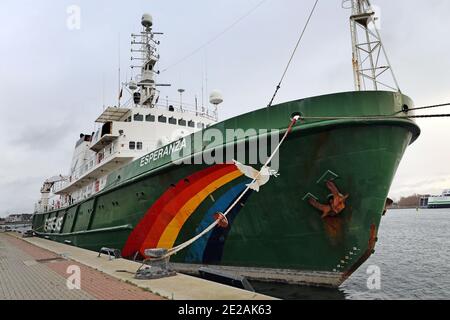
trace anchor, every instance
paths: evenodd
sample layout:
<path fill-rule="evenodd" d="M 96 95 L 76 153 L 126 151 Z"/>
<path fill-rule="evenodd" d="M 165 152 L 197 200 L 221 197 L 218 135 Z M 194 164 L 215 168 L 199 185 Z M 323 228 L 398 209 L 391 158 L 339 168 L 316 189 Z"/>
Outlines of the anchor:
<path fill-rule="evenodd" d="M 327 188 L 332 192 L 328 200 L 328 204 L 323 204 L 319 202 L 313 198 L 309 198 L 309 203 L 314 207 L 322 212 L 322 218 L 325 218 L 329 216 L 336 216 L 340 214 L 344 210 L 346 206 L 345 204 L 346 200 L 349 196 L 349 194 L 344 195 L 340 193 L 336 185 L 330 179 L 326 183 Z"/>

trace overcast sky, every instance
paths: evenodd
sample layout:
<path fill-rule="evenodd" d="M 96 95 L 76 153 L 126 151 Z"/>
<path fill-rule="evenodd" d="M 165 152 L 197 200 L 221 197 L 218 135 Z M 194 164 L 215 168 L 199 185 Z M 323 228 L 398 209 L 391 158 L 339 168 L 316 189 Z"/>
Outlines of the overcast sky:
<path fill-rule="evenodd" d="M 161 69 L 171 65 L 220 33 L 262 0 L 131 0 L 127 1 L 93 0 L 75 1 L 55 0 L 1 0 L 0 5 L 0 140 L 0 216 L 18 212 L 32 212 L 43 180 L 54 175 L 68 172 L 75 142 L 81 132 L 93 132 L 95 118 L 101 113 L 103 105 L 116 105 L 119 37 L 121 51 L 122 78 L 128 77 L 130 33 L 140 31 L 140 17 L 146 11 L 154 16 L 154 30 L 166 33 L 161 38 Z M 202 81 L 207 73 L 209 91 L 215 88 L 222 90 L 225 100 L 219 113 L 222 120 L 267 105 L 314 0 L 266 0 L 250 15 L 218 39 L 188 59 L 161 74 L 159 81 L 173 86 L 162 93 L 177 99 L 177 88 L 187 89 L 184 100 L 193 102 L 195 95 L 201 96 Z M 402 91 L 414 99 L 417 106 L 450 102 L 450 22 L 448 18 L 450 0 L 379 0 L 373 2 L 381 8 L 381 32 Z M 349 11 L 341 8 L 341 0 L 321 0 L 312 21 L 276 101 L 280 102 L 327 93 L 353 90 L 350 37 L 348 21 Z M 391 190 L 391 196 L 396 197 L 413 193 L 439 193 L 445 188 L 450 188 L 450 126 L 448 120 L 418 120 L 423 136 L 406 152 Z M 67 26 L 67 7 L 77 5 L 81 10 L 81 30 L 69 30 Z"/>

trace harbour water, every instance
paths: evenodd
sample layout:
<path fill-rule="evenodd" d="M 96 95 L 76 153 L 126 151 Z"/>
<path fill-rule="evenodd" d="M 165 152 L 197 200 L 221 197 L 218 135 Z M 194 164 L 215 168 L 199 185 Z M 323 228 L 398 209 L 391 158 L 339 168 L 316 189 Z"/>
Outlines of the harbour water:
<path fill-rule="evenodd" d="M 389 210 L 382 220 L 375 254 L 338 289 L 327 289 L 282 285 L 275 286 L 261 283 L 253 283 L 257 291 L 284 299 L 450 299 L 450 234 L 450 209 L 406 209 L 404 210 Z M 378 267 L 380 272 L 380 289 L 368 290 L 367 281 L 370 276 L 367 272 L 370 266 Z"/>

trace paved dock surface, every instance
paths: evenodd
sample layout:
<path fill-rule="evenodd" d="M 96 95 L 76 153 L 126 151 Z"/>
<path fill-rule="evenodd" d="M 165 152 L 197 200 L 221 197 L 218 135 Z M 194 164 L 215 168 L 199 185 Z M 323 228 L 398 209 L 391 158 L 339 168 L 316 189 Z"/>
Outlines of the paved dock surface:
<path fill-rule="evenodd" d="M 76 262 L 65 259 L 47 250 L 40 248 L 8 234 L 0 233 L 0 300 L 153 300 L 162 298 L 100 272 Z M 77 265 L 81 271 L 81 290 L 70 290 L 67 286 L 67 280 L 70 275 L 67 272 L 68 266 Z"/>
<path fill-rule="evenodd" d="M 0 292 L 0 299 L 54 299 L 47 294 L 52 289 L 60 299 L 159 299 L 163 298 L 178 300 L 263 300 L 274 299 L 271 297 L 181 274 L 171 277 L 154 280 L 136 280 L 133 275 L 142 264 L 124 259 L 117 259 L 109 260 L 107 256 L 98 257 L 95 252 L 35 237 L 22 239 L 14 236 L 0 233 L 0 270 L 4 268 L 9 272 L 0 272 L 0 287 L 3 287 L 3 281 L 9 281 Z M 66 292 L 67 267 L 74 264 L 81 268 L 82 280 L 81 291 L 73 292 Z M 13 264 L 19 264 L 21 269 L 16 269 Z M 20 291 L 21 295 L 14 295 L 15 291 Z M 29 273 L 28 280 L 19 280 L 26 277 Z M 28 287 L 36 288 L 29 292 Z M 38 289 L 41 285 L 45 289 Z"/>

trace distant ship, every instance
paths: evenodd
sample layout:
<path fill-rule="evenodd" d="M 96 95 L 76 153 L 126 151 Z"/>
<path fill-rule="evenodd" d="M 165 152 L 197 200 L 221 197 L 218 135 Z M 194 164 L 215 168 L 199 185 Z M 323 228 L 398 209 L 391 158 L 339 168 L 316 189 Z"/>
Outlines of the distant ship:
<path fill-rule="evenodd" d="M 450 189 L 447 189 L 443 191 L 441 195 L 437 196 L 430 196 L 428 197 L 427 206 L 429 208 L 450 208 Z"/>
<path fill-rule="evenodd" d="M 413 101 L 394 86 L 387 91 L 381 91 L 383 76 L 391 75 L 390 63 L 383 59 L 385 51 L 378 32 L 373 27 L 375 15 L 368 0 L 351 0 L 351 21 L 355 91 L 332 94 L 291 101 L 254 111 L 217 123 L 217 106 L 224 102 L 221 94 L 215 90 L 210 97 L 211 106 L 178 104 L 161 96 L 158 83 L 154 80 L 159 55 L 151 16 L 146 14 L 142 19 L 142 32 L 132 35 L 132 44 L 141 55 L 138 74 L 122 88 L 130 99 L 120 106 L 106 108 L 97 119 L 98 131 L 81 135 L 76 143 L 70 170 L 67 175 L 58 175 L 45 181 L 33 220 L 33 229 L 38 236 L 75 246 L 97 251 L 102 247 L 118 248 L 127 259 L 146 259 L 146 249 L 172 249 L 198 237 L 195 242 L 170 258 L 176 270 L 191 273 L 206 265 L 259 280 L 339 287 L 374 251 L 381 218 L 386 206 L 387 195 L 406 148 L 420 136 L 420 129 L 413 120 L 404 116 L 412 114 Z M 249 156 L 254 141 L 266 141 L 256 144 L 256 151 L 275 148 L 272 139 L 286 136 L 279 149 L 279 167 L 260 167 L 265 163 L 253 164 Z M 222 163 L 179 164 L 176 154 L 183 152 L 183 160 L 194 161 L 206 155 L 216 155 L 229 148 L 246 151 L 243 159 L 228 158 Z M 250 135 L 226 137 L 224 141 L 195 144 L 196 138 L 218 131 L 224 135 L 229 130 L 256 130 Z M 203 235 L 208 226 L 214 227 Z"/>

